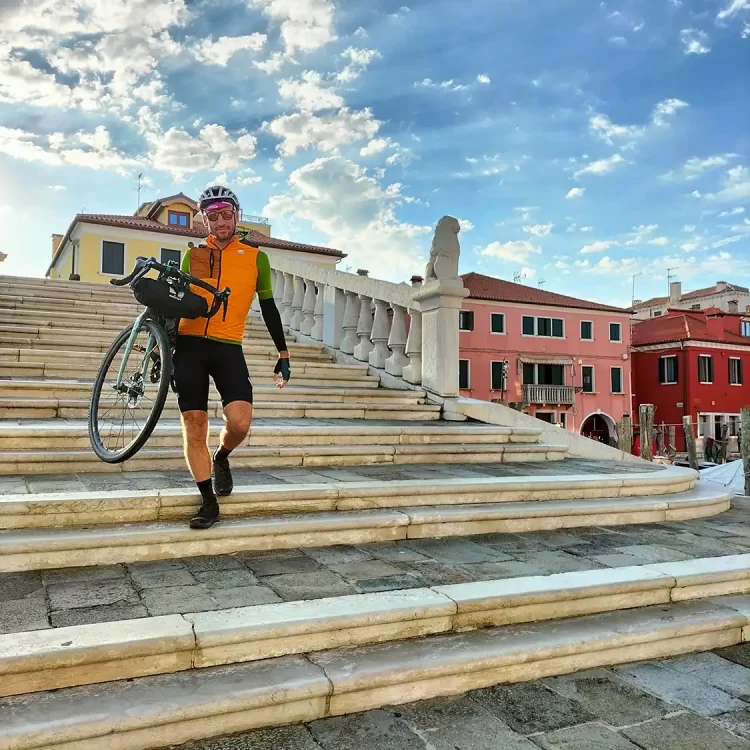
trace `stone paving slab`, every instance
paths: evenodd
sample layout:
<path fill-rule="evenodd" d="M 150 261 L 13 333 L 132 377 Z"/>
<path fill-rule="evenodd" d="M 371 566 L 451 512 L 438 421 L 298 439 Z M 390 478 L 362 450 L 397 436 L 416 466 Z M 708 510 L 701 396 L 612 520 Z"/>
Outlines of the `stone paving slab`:
<path fill-rule="evenodd" d="M 579 459 L 552 462 L 542 461 L 519 464 L 472 464 L 470 470 L 459 465 L 443 464 L 424 464 L 400 467 L 386 466 L 357 466 L 339 470 L 331 468 L 307 468 L 302 471 L 237 469 L 233 470 L 235 486 L 264 484 L 273 485 L 294 485 L 301 481 L 325 483 L 368 480 L 395 481 L 420 479 L 483 478 L 593 474 L 636 474 L 645 471 L 659 471 L 661 467 L 652 467 L 606 461 L 595 461 Z M 195 486 L 187 470 L 157 472 L 133 472 L 124 476 L 110 473 L 96 473 L 53 475 L 17 475 L 0 478 L 0 494 L 44 493 L 65 491 L 76 492 L 129 489 L 160 489 Z M 304 420 L 305 424 L 319 421 L 323 427 L 336 422 L 322 420 Z"/>
<path fill-rule="evenodd" d="M 707 717 L 671 701 L 668 695 L 678 695 L 682 677 L 681 670 L 711 662 L 713 681 L 726 682 L 729 678 L 721 674 L 735 675 L 736 663 L 720 657 L 721 651 L 694 657 L 679 657 L 645 665 L 662 669 L 669 679 L 644 689 L 622 669 L 600 669 L 520 684 L 498 686 L 453 697 L 435 699 L 312 722 L 305 725 L 260 730 L 173 747 L 172 750 L 538 750 L 750 750 L 750 704 L 744 701 L 739 709 Z M 750 643 L 733 648 L 750 659 Z"/>
<path fill-rule="evenodd" d="M 750 553 L 750 537 L 735 535 L 737 525 L 750 527 L 750 507 L 736 507 L 717 518 L 673 524 L 641 525 L 521 534 L 490 534 L 464 538 L 425 539 L 378 543 L 370 545 L 263 551 L 85 568 L 0 574 L 0 633 L 180 613 L 206 611 L 242 606 L 488 580 L 645 564 L 642 549 L 659 550 L 661 557 L 695 558 Z M 744 649 L 727 649 L 727 658 L 742 667 L 750 666 Z M 707 549 L 701 542 L 708 540 L 715 547 Z"/>

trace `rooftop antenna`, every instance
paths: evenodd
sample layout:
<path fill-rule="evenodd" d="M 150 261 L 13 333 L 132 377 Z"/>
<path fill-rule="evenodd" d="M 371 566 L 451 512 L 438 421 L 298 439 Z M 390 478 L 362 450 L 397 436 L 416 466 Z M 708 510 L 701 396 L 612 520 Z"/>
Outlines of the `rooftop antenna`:
<path fill-rule="evenodd" d="M 636 278 L 644 274 L 641 273 L 643 272 L 637 272 L 639 273 L 635 273 L 631 274 L 632 282 L 632 293 L 631 304 L 635 304 L 635 290 Z"/>
<path fill-rule="evenodd" d="M 142 183 L 143 173 L 139 173 L 137 177 L 138 181 L 137 186 L 137 200 L 138 202 L 137 209 L 140 208 L 141 202 L 141 195 Z"/>
<path fill-rule="evenodd" d="M 679 267 L 672 267 L 667 269 L 668 290 L 668 294 L 671 286 L 671 283 L 672 279 L 676 278 L 676 276 L 671 274 L 672 271 L 678 270 Z"/>
<path fill-rule="evenodd" d="M 538 287 L 541 288 L 547 283 L 546 280 L 542 279 L 541 278 L 538 282 Z"/>
<path fill-rule="evenodd" d="M 514 283 L 520 283 L 521 279 L 526 277 L 526 275 L 520 271 L 519 271 L 514 274 L 513 279 Z"/>

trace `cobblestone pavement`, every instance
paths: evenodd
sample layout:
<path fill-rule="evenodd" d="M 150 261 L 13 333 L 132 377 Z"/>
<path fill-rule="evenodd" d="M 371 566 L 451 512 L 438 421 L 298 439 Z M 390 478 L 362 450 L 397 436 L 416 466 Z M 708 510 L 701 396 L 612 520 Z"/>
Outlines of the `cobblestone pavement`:
<path fill-rule="evenodd" d="M 410 540 L 364 545 L 267 551 L 97 567 L 0 574 L 0 633 L 6 633 L 178 613 L 204 611 L 268 603 L 494 579 L 578 571 L 735 554 L 750 554 L 750 505 L 744 500 L 727 513 L 707 519 L 675 523 L 515 534 L 494 534 L 460 538 Z"/>
<path fill-rule="evenodd" d="M 261 485 L 365 481 L 369 479 L 386 481 L 464 478 L 468 479 L 477 478 L 569 475 L 588 474 L 637 473 L 662 470 L 658 465 L 652 467 L 614 462 L 577 459 L 566 459 L 565 461 L 506 464 L 487 464 L 389 465 L 355 466 L 343 468 L 269 469 L 262 471 L 250 469 L 232 469 L 236 487 Z M 52 475 L 19 475 L 0 478 L 0 494 L 134 490 L 154 490 L 195 486 L 188 472 L 184 470 L 163 472 L 128 472 L 123 474 L 99 473 Z"/>
<path fill-rule="evenodd" d="M 313 722 L 306 725 L 259 730 L 221 739 L 205 740 L 180 746 L 178 750 L 539 750 L 750 750 L 750 643 L 713 652 L 597 670 L 513 685 L 501 685 L 449 698 L 442 698 Z"/>

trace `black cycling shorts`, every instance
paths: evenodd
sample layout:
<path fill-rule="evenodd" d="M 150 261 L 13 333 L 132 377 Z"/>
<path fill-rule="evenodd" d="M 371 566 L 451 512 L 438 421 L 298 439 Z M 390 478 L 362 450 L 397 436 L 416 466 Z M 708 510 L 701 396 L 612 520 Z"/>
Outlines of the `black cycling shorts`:
<path fill-rule="evenodd" d="M 193 336 L 178 336 L 173 361 L 173 375 L 180 411 L 208 411 L 209 377 L 212 378 L 221 397 L 223 406 L 235 401 L 253 402 L 253 390 L 242 346 L 238 344 L 225 343 L 205 338 Z"/>

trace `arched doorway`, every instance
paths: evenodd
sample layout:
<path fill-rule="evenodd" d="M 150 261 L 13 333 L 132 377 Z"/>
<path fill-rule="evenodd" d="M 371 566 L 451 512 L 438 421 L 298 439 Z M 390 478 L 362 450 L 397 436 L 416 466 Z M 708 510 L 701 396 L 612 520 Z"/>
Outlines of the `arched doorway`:
<path fill-rule="evenodd" d="M 595 413 L 586 418 L 582 424 L 580 434 L 603 443 L 609 445 L 614 435 L 614 422 L 608 415 Z"/>

